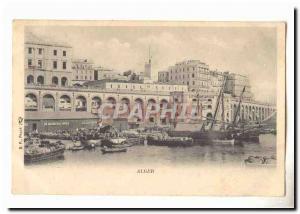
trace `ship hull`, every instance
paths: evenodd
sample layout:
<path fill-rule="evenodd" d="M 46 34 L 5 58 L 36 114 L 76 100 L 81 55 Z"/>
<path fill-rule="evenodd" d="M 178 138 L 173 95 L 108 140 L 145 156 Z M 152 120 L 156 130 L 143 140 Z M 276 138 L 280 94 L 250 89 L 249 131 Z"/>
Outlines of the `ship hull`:
<path fill-rule="evenodd" d="M 24 157 L 24 162 L 27 163 L 39 162 L 40 161 L 56 159 L 60 158 L 64 156 L 64 152 L 65 150 L 66 149 L 62 148 L 55 151 L 43 154 L 25 154 Z"/>
<path fill-rule="evenodd" d="M 259 133 L 255 131 L 251 132 L 242 132 L 240 133 L 232 131 L 193 131 L 195 132 L 189 131 L 169 131 L 168 134 L 172 137 L 184 137 L 188 136 L 192 138 L 195 142 L 202 143 L 208 143 L 218 139 L 226 139 L 230 140 L 231 139 L 235 139 L 236 142 L 242 142 L 240 141 L 247 142 L 254 142 L 258 143 L 259 141 Z"/>
<path fill-rule="evenodd" d="M 193 145 L 193 141 L 192 139 L 182 140 L 166 139 L 158 139 L 148 138 L 147 141 L 147 145 L 165 146 L 172 147 L 186 147 L 191 146 Z"/>

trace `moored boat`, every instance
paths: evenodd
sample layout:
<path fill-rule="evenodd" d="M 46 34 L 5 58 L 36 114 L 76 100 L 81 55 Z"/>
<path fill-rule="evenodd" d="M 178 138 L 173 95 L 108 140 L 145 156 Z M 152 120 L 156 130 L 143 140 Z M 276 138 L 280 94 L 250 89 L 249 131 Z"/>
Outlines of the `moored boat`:
<path fill-rule="evenodd" d="M 212 142 L 213 144 L 220 145 L 234 145 L 235 143 L 235 139 L 213 139 Z"/>
<path fill-rule="evenodd" d="M 24 162 L 27 163 L 37 162 L 45 160 L 53 159 L 57 159 L 58 158 L 63 157 L 65 149 L 65 145 L 60 142 L 62 141 L 51 142 L 47 140 L 42 140 L 38 138 L 34 138 L 36 139 L 30 139 L 26 141 L 24 155 Z"/>
<path fill-rule="evenodd" d="M 85 147 L 81 145 L 82 146 L 74 146 L 70 149 L 73 151 L 76 151 L 83 150 Z"/>
<path fill-rule="evenodd" d="M 115 144 L 111 146 L 114 148 L 121 148 L 130 147 L 134 145 L 134 144 L 126 142 L 121 144 Z"/>
<path fill-rule="evenodd" d="M 103 154 L 108 153 L 115 153 L 126 152 L 127 150 L 127 148 L 121 147 L 122 148 L 114 147 L 110 147 L 112 148 L 107 147 L 103 147 L 102 149 L 101 147 L 101 150 Z"/>
<path fill-rule="evenodd" d="M 95 148 L 97 146 L 101 146 L 102 140 L 100 139 L 91 139 L 89 140 L 81 140 L 82 145 L 85 145 L 85 147 L 90 148 Z"/>
<path fill-rule="evenodd" d="M 166 146 L 173 147 L 177 147 L 181 146 L 183 147 L 188 146 L 192 146 L 193 144 L 193 139 L 189 137 L 171 137 L 166 134 L 167 133 L 163 133 L 161 134 L 149 135 L 147 138 L 147 145 Z"/>
<path fill-rule="evenodd" d="M 244 162 L 245 166 L 262 167 L 276 167 L 276 157 L 274 156 L 269 157 L 263 156 L 249 156 L 248 158 L 244 160 Z"/>

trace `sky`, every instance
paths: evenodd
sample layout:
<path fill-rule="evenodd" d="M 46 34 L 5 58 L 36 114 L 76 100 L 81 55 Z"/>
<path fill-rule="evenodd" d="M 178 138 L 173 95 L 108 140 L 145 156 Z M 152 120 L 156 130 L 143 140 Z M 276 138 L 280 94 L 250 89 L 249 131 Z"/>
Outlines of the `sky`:
<path fill-rule="evenodd" d="M 178 62 L 189 59 L 197 59 L 209 65 L 210 69 L 216 69 L 220 71 L 228 71 L 249 76 L 251 86 L 256 100 L 275 103 L 276 99 L 276 68 L 277 62 L 276 29 L 272 27 L 184 27 L 138 26 L 130 27 L 124 26 L 120 27 L 86 26 L 44 26 L 27 27 L 25 32 L 30 33 L 44 40 L 65 43 L 73 47 L 73 58 L 86 58 L 92 60 L 96 66 L 100 66 L 113 69 L 117 72 L 122 72 L 130 69 L 139 72 L 143 71 L 145 62 L 148 60 L 149 48 L 151 46 L 152 66 L 153 75 L 157 78 L 157 72 L 166 69 L 170 66 Z"/>

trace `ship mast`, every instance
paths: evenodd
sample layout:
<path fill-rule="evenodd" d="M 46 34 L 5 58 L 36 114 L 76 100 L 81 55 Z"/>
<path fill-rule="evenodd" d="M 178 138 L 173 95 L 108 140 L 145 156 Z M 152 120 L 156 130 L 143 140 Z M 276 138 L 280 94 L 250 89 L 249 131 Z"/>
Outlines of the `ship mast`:
<path fill-rule="evenodd" d="M 221 97 L 222 95 L 222 107 L 221 118 L 222 122 L 221 129 L 224 130 L 225 128 L 224 120 L 225 122 L 224 115 L 224 93 L 222 93 Z"/>
<path fill-rule="evenodd" d="M 213 118 L 210 126 L 210 130 L 212 129 L 216 119 L 216 116 L 218 112 L 220 102 L 221 96 L 222 98 L 222 107 L 223 113 L 222 111 L 222 116 L 223 118 L 224 116 L 224 102 L 223 104 L 224 100 L 223 96 L 225 86 L 227 81 L 227 76 L 224 76 L 224 79 L 223 84 L 220 90 L 220 92 L 218 96 L 217 103 L 214 114 L 213 113 Z M 222 122 L 223 120 L 223 119 L 222 117 Z"/>
<path fill-rule="evenodd" d="M 236 123 L 238 114 L 239 114 L 240 110 L 240 108 L 242 100 L 243 95 L 245 91 L 246 86 L 244 86 L 240 96 L 239 103 L 236 111 L 234 117 L 232 124 L 232 127 L 234 127 Z"/>

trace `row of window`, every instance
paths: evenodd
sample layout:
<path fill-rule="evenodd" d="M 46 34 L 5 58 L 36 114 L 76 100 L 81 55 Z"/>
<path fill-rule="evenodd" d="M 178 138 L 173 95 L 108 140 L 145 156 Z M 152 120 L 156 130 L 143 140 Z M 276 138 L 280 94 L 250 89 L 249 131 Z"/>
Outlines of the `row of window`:
<path fill-rule="evenodd" d="M 93 69 L 92 65 L 84 65 L 80 64 L 82 65 L 77 64 L 73 64 L 73 69 Z"/>
<path fill-rule="evenodd" d="M 38 60 L 37 63 L 37 67 L 39 68 L 43 68 L 43 62 L 42 60 Z M 28 63 L 27 63 L 29 68 L 35 66 L 33 65 L 33 61 L 32 59 L 28 59 Z M 54 69 L 58 69 L 58 63 L 57 61 L 53 61 L 52 68 Z M 65 60 L 62 64 L 62 69 L 65 69 L 63 70 L 67 69 L 67 63 Z"/>
<path fill-rule="evenodd" d="M 190 85 L 190 82 L 188 80 L 186 83 L 188 85 Z M 192 81 L 192 85 L 195 85 L 195 81 Z M 185 82 L 184 80 L 182 83 L 185 84 Z"/>
<path fill-rule="evenodd" d="M 88 80 L 88 76 L 80 76 L 80 80 L 84 80 L 82 79 Z M 76 76 L 76 80 L 79 80 L 79 76 L 77 74 Z M 92 80 L 92 76 L 91 77 L 90 75 L 89 80 Z"/>
<path fill-rule="evenodd" d="M 186 68 L 182 67 L 184 68 L 173 69 L 175 70 L 171 69 L 170 71 L 171 73 L 176 72 L 174 73 L 188 71 L 193 71 L 197 70 L 196 67 L 188 67 Z M 201 69 L 204 71 L 208 71 L 208 69 L 204 68 Z M 200 66 L 199 69 L 200 70 L 201 70 Z"/>
<path fill-rule="evenodd" d="M 33 84 L 35 83 L 34 76 L 32 75 L 28 75 L 27 78 L 27 84 Z M 45 80 L 44 81 L 44 76 L 41 75 L 37 77 L 36 83 L 42 85 L 44 84 Z M 66 77 L 62 77 L 61 80 L 61 86 L 67 86 L 68 80 Z M 59 84 L 59 80 L 58 77 L 54 76 L 53 78 L 52 76 L 52 83 L 53 85 L 57 85 Z"/>
<path fill-rule="evenodd" d="M 37 48 L 39 56 L 40 55 L 42 55 L 44 51 L 44 49 L 42 48 Z M 34 48 L 30 47 L 28 49 L 28 54 L 32 54 L 34 50 Z M 57 56 L 58 52 L 58 50 L 54 49 L 53 51 L 53 55 L 56 56 Z M 62 52 L 62 56 L 67 56 L 67 54 L 66 50 L 63 50 Z"/>
<path fill-rule="evenodd" d="M 185 77 L 184 73 L 181 77 L 181 75 L 170 76 L 170 80 L 178 80 L 176 79 L 180 80 L 185 78 Z M 206 75 L 198 74 L 198 78 L 205 79 L 205 80 L 209 80 L 208 76 Z M 195 78 L 196 76 L 193 72 L 191 76 L 190 76 L 188 73 L 187 78 Z"/>
<path fill-rule="evenodd" d="M 83 73 L 88 74 L 88 72 L 91 74 L 92 74 L 92 71 L 87 71 L 88 70 L 83 71 L 85 70 L 78 71 L 80 70 L 76 70 L 77 74 L 82 73 L 80 74 L 85 74 Z"/>
<path fill-rule="evenodd" d="M 132 85 L 133 90 L 134 89 L 139 88 L 139 89 L 143 89 L 142 85 L 141 85 L 138 87 L 137 87 L 134 85 Z M 161 90 L 163 90 L 166 88 L 163 86 L 161 86 Z M 112 84 L 110 84 L 110 88 L 113 88 L 114 85 Z M 119 89 L 122 87 L 118 84 L 117 87 Z M 155 86 L 155 89 L 158 90 L 159 89 L 158 86 Z M 178 90 L 183 90 L 183 88 L 178 88 Z M 125 85 L 126 90 L 128 87 L 128 85 Z M 171 90 L 171 88 L 169 85 L 168 90 Z M 150 88 L 150 85 L 147 85 L 147 88 Z M 174 90 L 177 90 L 177 87 L 175 86 Z"/>

